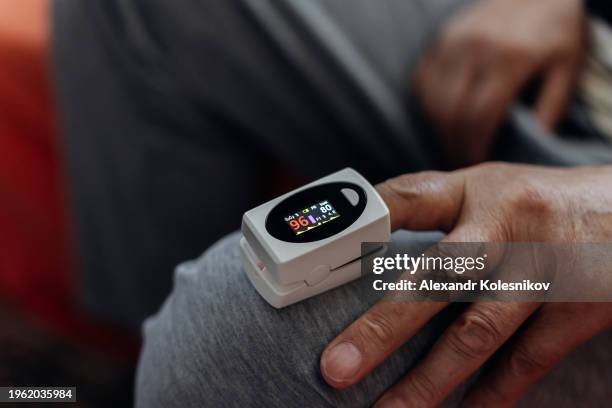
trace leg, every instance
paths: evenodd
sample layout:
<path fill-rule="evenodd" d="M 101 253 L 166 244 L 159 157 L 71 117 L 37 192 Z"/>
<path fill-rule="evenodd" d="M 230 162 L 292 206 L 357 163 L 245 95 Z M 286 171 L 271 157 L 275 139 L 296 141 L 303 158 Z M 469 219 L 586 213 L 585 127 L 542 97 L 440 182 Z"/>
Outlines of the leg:
<path fill-rule="evenodd" d="M 140 407 L 226 406 L 299 407 L 347 407 L 370 406 L 381 393 L 407 371 L 428 347 L 453 315 L 452 309 L 435 319 L 403 348 L 358 386 L 343 391 L 331 389 L 319 376 L 318 361 L 321 351 L 332 338 L 370 306 L 376 299 L 364 297 L 366 280 L 357 281 L 285 309 L 277 310 L 271 307 L 255 292 L 242 269 L 238 248 L 238 235 L 234 234 L 218 243 L 199 259 L 177 267 L 173 292 L 157 316 L 146 321 L 144 328 L 145 342 L 137 378 L 136 405 Z"/>
<path fill-rule="evenodd" d="M 612 381 L 612 347 L 612 331 L 607 331 L 592 339 L 561 362 L 534 387 L 518 405 L 522 407 L 550 407 L 569 408 L 578 406 L 587 407 L 597 407 L 608 404 L 612 399 L 612 392 L 610 388 Z"/>
<path fill-rule="evenodd" d="M 358 385 L 345 390 L 333 390 L 320 377 L 318 364 L 319 356 L 326 344 L 377 300 L 363 279 L 281 310 L 272 309 L 255 291 L 242 270 L 238 247 L 239 234 L 233 234 L 219 242 L 199 259 L 179 266 L 175 272 L 175 289 L 158 314 L 146 321 L 144 328 L 144 346 L 140 360 L 136 385 L 136 407 L 238 406 L 289 407 L 353 407 L 370 406 L 382 392 L 409 370 L 462 308 L 456 304 L 435 318 L 369 377 Z M 612 333 L 607 333 L 594 340 L 564 361 L 524 398 L 523 406 L 574 406 L 579 403 L 588 407 L 608 399 L 612 359 L 609 344 Z M 453 407 L 460 401 L 467 385 L 463 385 L 444 404 Z M 405 239 L 428 241 L 439 239 L 440 235 L 425 237 L 403 232 Z M 396 232 L 394 240 L 401 239 Z"/>

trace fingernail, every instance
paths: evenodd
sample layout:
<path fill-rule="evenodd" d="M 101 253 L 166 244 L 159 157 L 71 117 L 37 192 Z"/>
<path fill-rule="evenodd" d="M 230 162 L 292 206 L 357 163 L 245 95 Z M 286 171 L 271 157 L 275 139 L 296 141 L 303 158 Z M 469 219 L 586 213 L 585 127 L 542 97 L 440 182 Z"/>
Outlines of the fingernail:
<path fill-rule="evenodd" d="M 390 397 L 392 398 L 385 398 L 378 402 L 374 407 L 375 408 L 407 408 L 406 404 L 400 399 L 395 397 Z"/>
<path fill-rule="evenodd" d="M 359 370 L 362 362 L 362 356 L 360 351 L 354 344 L 347 342 L 343 342 L 336 345 L 324 353 L 322 364 L 322 370 L 327 377 L 338 382 L 343 382 L 349 380 L 355 376 Z"/>

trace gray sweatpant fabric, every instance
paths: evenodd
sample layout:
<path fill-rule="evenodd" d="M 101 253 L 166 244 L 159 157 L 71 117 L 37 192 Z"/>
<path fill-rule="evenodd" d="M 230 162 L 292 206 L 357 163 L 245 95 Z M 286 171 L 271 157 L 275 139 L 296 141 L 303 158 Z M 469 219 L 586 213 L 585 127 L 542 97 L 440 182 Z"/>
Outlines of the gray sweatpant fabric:
<path fill-rule="evenodd" d="M 279 169 L 305 181 L 315 179 L 350 165 L 374 183 L 402 173 L 441 168 L 435 137 L 419 113 L 409 85 L 416 63 L 444 20 L 471 0 L 103 0 L 53 0 L 53 51 L 73 206 L 76 211 L 83 301 L 90 311 L 137 330 L 143 319 L 156 311 L 171 288 L 171 269 L 182 260 L 195 258 L 202 250 L 238 227 L 242 213 L 270 196 Z M 556 165 L 612 162 L 612 150 L 600 144 L 573 143 L 548 135 L 531 120 L 528 112 L 514 110 L 502 132 L 494 159 Z"/>
<path fill-rule="evenodd" d="M 144 319 L 158 309 L 171 288 L 171 271 L 178 262 L 196 257 L 215 241 L 239 227 L 241 214 L 273 193 L 279 169 L 301 180 L 313 180 L 350 165 L 374 183 L 399 173 L 436 168 L 426 131 L 418 132 L 412 119 L 409 81 L 417 56 L 439 21 L 465 0 L 284 0 L 278 1 L 256 0 L 53 0 L 53 46 L 71 192 L 76 215 L 83 299 L 88 310 L 137 330 Z"/>
<path fill-rule="evenodd" d="M 366 279 L 359 280 L 316 297 L 280 310 L 273 309 L 255 292 L 242 268 L 238 242 L 240 234 L 235 233 L 220 241 L 198 259 L 181 265 L 176 269 L 173 292 L 157 315 L 147 320 L 144 326 L 144 345 L 138 369 L 135 398 L 137 407 L 264 407 L 268 408 L 369 407 L 382 392 L 409 370 L 463 306 L 455 305 L 436 317 L 411 340 L 361 383 L 344 390 L 334 390 L 325 383 L 319 373 L 319 357 L 325 345 L 376 301 Z M 607 333 L 595 339 L 566 360 L 526 397 L 521 405 L 547 407 L 597 407 L 612 400 L 612 333 Z M 394 239 L 431 241 L 435 236 L 402 232 L 401 236 L 394 234 Z M 464 385 L 446 401 L 446 406 L 456 406 L 466 390 Z"/>

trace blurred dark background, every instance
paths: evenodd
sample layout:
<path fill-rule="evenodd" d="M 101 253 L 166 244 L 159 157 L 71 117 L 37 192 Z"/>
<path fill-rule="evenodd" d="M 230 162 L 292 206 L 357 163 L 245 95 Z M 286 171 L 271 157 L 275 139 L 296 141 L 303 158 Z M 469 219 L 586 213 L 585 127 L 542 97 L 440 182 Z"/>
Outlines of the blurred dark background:
<path fill-rule="evenodd" d="M 60 180 L 63 171 L 58 159 L 56 145 L 57 131 L 55 109 L 48 80 L 49 72 L 49 37 L 48 2 L 39 0 L 1 0 L 0 8 L 0 386 L 77 386 L 79 406 L 130 406 L 132 402 L 133 368 L 136 360 L 139 340 L 137 335 L 94 320 L 80 312 L 68 249 L 65 197 Z"/>

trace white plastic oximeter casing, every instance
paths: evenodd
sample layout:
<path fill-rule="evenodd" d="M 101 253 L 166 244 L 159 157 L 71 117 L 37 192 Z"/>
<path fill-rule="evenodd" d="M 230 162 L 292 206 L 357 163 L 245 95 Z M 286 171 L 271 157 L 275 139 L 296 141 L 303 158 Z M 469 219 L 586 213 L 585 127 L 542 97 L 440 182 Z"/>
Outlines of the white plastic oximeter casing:
<path fill-rule="evenodd" d="M 390 238 L 390 224 L 388 208 L 373 186 L 355 170 L 347 168 L 313 182 L 250 210 L 244 214 L 242 224 L 241 254 L 245 270 L 250 280 L 261 296 L 274 307 L 281 308 L 321 293 L 358 278 L 361 274 L 360 259 L 362 242 L 387 242 Z"/>

